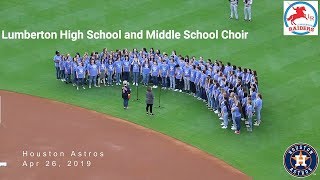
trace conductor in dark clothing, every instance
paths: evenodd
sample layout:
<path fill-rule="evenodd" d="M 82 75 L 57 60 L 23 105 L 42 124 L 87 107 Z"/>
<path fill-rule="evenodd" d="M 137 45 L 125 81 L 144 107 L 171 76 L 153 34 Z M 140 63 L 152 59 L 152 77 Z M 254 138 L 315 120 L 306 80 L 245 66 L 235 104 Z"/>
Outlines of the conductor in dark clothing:
<path fill-rule="evenodd" d="M 128 107 L 128 103 L 130 98 L 131 90 L 129 86 L 127 81 L 123 81 L 122 94 L 124 109 L 127 109 Z"/>
<path fill-rule="evenodd" d="M 147 88 L 146 97 L 146 111 L 148 116 L 149 114 L 149 107 L 150 109 L 150 115 L 154 115 L 152 109 L 153 107 L 154 95 L 153 95 L 151 87 L 149 87 Z"/>

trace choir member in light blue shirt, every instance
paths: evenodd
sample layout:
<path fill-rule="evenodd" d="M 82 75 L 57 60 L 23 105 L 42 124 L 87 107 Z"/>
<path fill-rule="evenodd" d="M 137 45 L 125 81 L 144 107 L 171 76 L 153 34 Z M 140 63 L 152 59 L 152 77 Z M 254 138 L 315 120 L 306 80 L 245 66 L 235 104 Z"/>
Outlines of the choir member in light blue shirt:
<path fill-rule="evenodd" d="M 140 63 L 138 59 L 139 58 L 134 58 L 133 62 L 131 63 L 132 67 L 133 77 L 133 85 L 139 86 L 138 85 L 139 76 L 140 68 Z"/>
<path fill-rule="evenodd" d="M 160 74 L 162 82 L 162 88 L 165 89 L 167 88 L 167 81 L 169 70 L 169 66 L 166 62 L 166 61 L 163 60 L 163 61 L 160 67 Z"/>
<path fill-rule="evenodd" d="M 125 80 L 129 82 L 130 82 L 130 75 L 131 63 L 129 57 L 130 56 L 125 56 L 124 60 L 123 61 L 123 80 Z"/>
<path fill-rule="evenodd" d="M 84 89 L 85 89 L 84 85 L 85 71 L 86 71 L 84 67 L 82 62 L 80 62 L 78 67 L 76 69 L 77 87 L 77 90 L 79 90 L 79 87 L 82 86 L 83 88 Z"/>
<path fill-rule="evenodd" d="M 112 80 L 112 76 L 113 76 L 115 70 L 113 69 L 115 69 L 114 66 L 112 59 L 110 58 L 106 66 L 107 66 L 106 69 L 107 67 L 108 82 L 108 86 L 111 86 L 109 85 L 113 86 Z"/>
<path fill-rule="evenodd" d="M 190 93 L 190 83 L 191 69 L 189 64 L 188 63 L 184 63 L 186 64 L 183 68 L 183 73 L 184 87 L 184 91 L 187 91 L 185 92 Z"/>
<path fill-rule="evenodd" d="M 204 102 L 206 99 L 206 95 L 205 88 L 206 80 L 207 76 L 205 72 L 207 71 L 203 70 L 201 74 L 200 81 L 200 91 L 201 97 L 200 97 Z"/>
<path fill-rule="evenodd" d="M 121 83 L 121 77 L 123 66 L 122 68 L 122 63 L 120 57 L 120 55 L 114 63 L 115 68 L 116 80 L 116 85 L 119 85 L 120 87 Z"/>
<path fill-rule="evenodd" d="M 246 129 L 250 132 L 252 132 L 252 126 L 253 128 L 252 124 L 253 126 L 252 122 L 253 110 L 253 106 L 251 100 L 247 102 L 246 108 L 245 108 L 248 121 L 249 125 L 250 126 Z"/>
<path fill-rule="evenodd" d="M 221 104 L 221 115 L 223 119 L 223 124 L 222 129 L 227 129 L 228 123 L 228 115 L 229 117 L 228 113 L 227 104 L 226 106 L 227 102 L 228 101 L 223 101 Z"/>
<path fill-rule="evenodd" d="M 62 62 L 61 56 L 59 51 L 55 51 L 57 52 L 54 54 L 56 54 L 53 59 L 55 67 L 56 73 L 56 78 L 57 80 L 60 79 L 60 71 L 59 64 L 61 60 Z"/>
<path fill-rule="evenodd" d="M 65 81 L 65 60 L 66 60 L 64 56 L 62 54 L 61 59 L 61 61 L 59 61 L 60 77 L 61 81 Z"/>
<path fill-rule="evenodd" d="M 240 130 L 241 126 L 240 122 L 241 120 L 241 107 L 240 102 L 236 102 L 232 109 L 233 114 L 235 117 L 234 116 L 236 124 L 236 129 L 235 133 L 238 134 L 240 134 Z"/>
<path fill-rule="evenodd" d="M 106 62 L 105 58 L 102 58 L 100 61 L 99 65 L 100 64 L 99 66 L 98 66 L 100 70 L 98 81 L 98 87 L 100 87 L 101 81 L 104 85 L 105 87 L 106 85 L 106 71 L 107 73 L 106 66 Z"/>
<path fill-rule="evenodd" d="M 153 84 L 153 88 L 157 88 L 158 86 L 159 69 L 159 67 L 156 61 L 153 61 L 153 63 L 151 67 L 151 73 Z"/>
<path fill-rule="evenodd" d="M 176 69 L 175 75 L 177 84 L 177 90 L 179 90 L 179 92 L 182 92 L 183 87 L 182 78 L 183 72 L 180 66 L 178 65 Z"/>
<path fill-rule="evenodd" d="M 67 58 L 64 65 L 65 67 L 65 80 L 66 84 L 71 83 L 71 74 L 72 64 L 70 56 L 67 56 Z"/>
<path fill-rule="evenodd" d="M 97 76 L 99 73 L 99 69 L 97 65 L 96 66 L 95 61 L 92 57 L 91 63 L 88 67 L 89 84 L 89 88 L 91 88 L 92 83 L 93 83 L 95 87 L 99 87 L 97 85 Z"/>
<path fill-rule="evenodd" d="M 151 69 L 150 71 L 150 66 L 148 61 L 147 58 L 142 66 L 142 70 L 141 70 L 143 78 L 143 84 L 146 86 L 148 86 L 149 82 L 150 73 Z"/>
<path fill-rule="evenodd" d="M 76 73 L 77 68 L 78 66 L 78 62 L 76 57 L 74 57 L 73 60 L 71 67 L 71 71 L 72 77 L 73 81 L 72 79 L 73 86 L 75 86 L 77 82 Z"/>
<path fill-rule="evenodd" d="M 200 86 L 201 88 L 200 84 L 201 74 L 202 73 L 200 69 L 202 69 L 198 66 L 197 68 L 195 80 L 196 90 L 196 95 L 198 98 L 196 99 L 201 100 L 201 95 Z"/>
<path fill-rule="evenodd" d="M 175 69 L 176 63 L 175 63 L 173 58 L 171 58 L 169 64 L 168 63 L 169 67 L 169 78 L 170 84 L 169 82 L 170 86 L 170 89 L 174 90 L 176 85 L 175 82 Z"/>
<path fill-rule="evenodd" d="M 257 99 L 256 99 L 254 104 L 256 116 L 257 120 L 255 124 L 253 125 L 259 126 L 261 122 L 261 111 L 263 103 L 262 102 L 262 95 L 259 93 L 258 92 Z"/>
<path fill-rule="evenodd" d="M 196 71 L 195 67 L 196 67 L 195 65 L 191 65 L 192 68 L 190 72 L 190 89 L 192 93 L 193 96 L 196 97 L 195 95 L 196 91 L 195 82 L 196 75 Z"/>

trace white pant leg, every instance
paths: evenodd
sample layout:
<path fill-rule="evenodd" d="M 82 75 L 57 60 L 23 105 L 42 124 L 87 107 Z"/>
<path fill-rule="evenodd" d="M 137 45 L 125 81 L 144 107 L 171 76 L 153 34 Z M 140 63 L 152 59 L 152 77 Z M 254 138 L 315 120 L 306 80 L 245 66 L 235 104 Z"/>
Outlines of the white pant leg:
<path fill-rule="evenodd" d="M 248 7 L 244 6 L 244 18 L 246 21 L 248 17 L 247 8 Z"/>
<path fill-rule="evenodd" d="M 248 9 L 248 16 L 250 17 L 248 17 L 250 21 L 251 19 L 251 6 L 249 6 Z"/>
<path fill-rule="evenodd" d="M 238 19 L 237 5 L 233 5 L 235 18 Z"/>
<path fill-rule="evenodd" d="M 190 91 L 190 78 L 188 78 L 187 81 L 187 90 Z"/>

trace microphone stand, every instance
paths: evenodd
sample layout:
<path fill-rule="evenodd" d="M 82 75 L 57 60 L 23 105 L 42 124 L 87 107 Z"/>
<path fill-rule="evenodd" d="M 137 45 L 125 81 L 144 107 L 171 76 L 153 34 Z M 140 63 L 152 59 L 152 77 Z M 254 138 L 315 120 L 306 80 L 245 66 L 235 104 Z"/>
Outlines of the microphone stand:
<path fill-rule="evenodd" d="M 162 85 L 161 83 L 159 90 L 159 109 L 161 106 L 160 107 L 161 98 L 161 93 Z"/>
<path fill-rule="evenodd" d="M 136 99 L 138 102 L 139 98 L 139 89 L 137 85 L 136 88 L 137 92 L 136 96 L 138 97 Z"/>

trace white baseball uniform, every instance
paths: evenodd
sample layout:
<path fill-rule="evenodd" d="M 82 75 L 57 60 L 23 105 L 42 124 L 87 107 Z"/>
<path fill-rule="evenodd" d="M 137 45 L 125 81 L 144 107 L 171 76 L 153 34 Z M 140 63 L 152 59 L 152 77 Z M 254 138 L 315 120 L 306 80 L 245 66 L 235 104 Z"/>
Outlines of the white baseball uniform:
<path fill-rule="evenodd" d="M 238 6 L 238 0 L 230 0 L 230 10 L 231 8 L 230 18 L 233 18 L 234 15 L 237 20 L 238 18 L 238 14 L 237 10 Z"/>
<path fill-rule="evenodd" d="M 243 19 L 251 21 L 251 9 L 252 1 L 254 0 L 244 0 L 244 14 L 245 18 Z"/>

